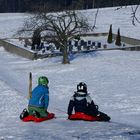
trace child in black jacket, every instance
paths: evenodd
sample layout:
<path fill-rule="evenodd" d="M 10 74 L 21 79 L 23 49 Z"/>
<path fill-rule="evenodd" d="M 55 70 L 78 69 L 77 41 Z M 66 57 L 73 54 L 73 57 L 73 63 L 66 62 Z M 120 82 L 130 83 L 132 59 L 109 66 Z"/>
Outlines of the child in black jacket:
<path fill-rule="evenodd" d="M 102 121 L 109 121 L 110 119 L 110 117 L 104 113 L 103 113 L 99 111 L 98 110 L 98 106 L 94 104 L 93 100 L 91 98 L 87 92 L 87 85 L 85 83 L 81 82 L 77 85 L 77 92 L 75 92 L 75 93 L 71 98 L 68 106 L 68 110 L 67 112 L 69 117 L 72 113 L 74 108 L 75 113 L 76 112 L 80 112 L 84 113 L 88 115 L 95 116 L 100 116 L 102 119 Z"/>

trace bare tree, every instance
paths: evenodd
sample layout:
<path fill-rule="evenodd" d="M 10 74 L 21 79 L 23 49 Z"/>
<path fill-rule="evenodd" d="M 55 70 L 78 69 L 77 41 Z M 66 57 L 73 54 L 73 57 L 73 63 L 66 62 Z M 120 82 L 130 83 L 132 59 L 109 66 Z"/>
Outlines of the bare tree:
<path fill-rule="evenodd" d="M 39 30 L 45 34 L 45 38 L 49 37 L 53 42 L 59 44 L 60 47 L 62 51 L 63 59 L 62 63 L 65 64 L 70 63 L 68 55 L 69 54 L 68 49 L 68 44 L 69 40 L 73 39 L 76 35 L 79 35 L 89 29 L 89 25 L 87 21 L 83 15 L 82 17 L 82 13 L 75 12 L 74 10 L 69 11 L 65 11 L 57 13 L 47 13 L 46 10 L 41 10 L 40 12 L 32 14 L 30 18 L 27 20 L 25 22 L 24 26 L 19 32 L 23 33 L 32 31 L 31 32 L 38 29 Z"/>

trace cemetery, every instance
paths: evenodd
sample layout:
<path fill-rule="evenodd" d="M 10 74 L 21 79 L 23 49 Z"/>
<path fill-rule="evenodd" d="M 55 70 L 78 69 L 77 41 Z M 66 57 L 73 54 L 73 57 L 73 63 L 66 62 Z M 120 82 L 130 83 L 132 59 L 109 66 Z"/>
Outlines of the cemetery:
<path fill-rule="evenodd" d="M 140 49 L 140 40 L 138 40 L 121 36 L 121 43 L 119 46 L 115 44 L 117 35 L 113 34 L 112 42 L 110 43 L 107 42 L 108 34 L 109 33 L 100 33 L 98 34 L 90 34 L 82 35 L 81 34 L 80 39 L 73 39 L 68 41 L 68 51 L 70 54 L 79 53 L 86 53 L 94 51 L 111 50 L 115 49 L 124 50 L 135 50 L 139 51 Z M 34 60 L 34 59 L 50 57 L 56 56 L 60 56 L 62 51 L 60 46 L 56 45 L 55 44 L 51 42 L 41 41 L 39 45 L 35 44 L 37 45 L 32 46 L 32 42 L 30 38 L 14 38 L 16 39 L 12 39 L 0 40 L 0 44 L 8 51 L 12 53 L 14 53 L 23 57 Z"/>

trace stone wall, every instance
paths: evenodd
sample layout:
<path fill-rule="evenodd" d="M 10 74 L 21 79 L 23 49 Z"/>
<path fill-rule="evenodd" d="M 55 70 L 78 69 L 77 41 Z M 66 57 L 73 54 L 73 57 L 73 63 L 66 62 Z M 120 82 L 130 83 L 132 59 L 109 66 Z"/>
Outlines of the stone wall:
<path fill-rule="evenodd" d="M 25 58 L 31 59 L 32 60 L 37 59 L 37 57 L 36 53 L 30 51 L 23 48 L 21 48 L 10 43 L 3 40 L 0 40 L 0 45 L 4 47 L 6 51 L 7 51 L 14 54 L 21 56 Z"/>
<path fill-rule="evenodd" d="M 18 46 L 16 46 L 8 42 L 5 41 L 7 40 L 4 40 L 0 39 L 0 46 L 2 46 L 6 49 L 5 50 L 11 53 L 16 54 L 25 58 L 27 58 L 33 60 L 40 58 L 51 57 L 61 55 L 60 53 L 58 54 L 50 54 L 42 55 L 38 55 L 34 52 L 27 50 Z M 123 48 L 119 48 L 123 50 L 127 50 L 134 51 L 132 50 L 139 51 L 140 51 L 140 40 L 136 39 L 123 36 L 121 36 L 121 41 L 125 43 L 130 44 L 130 47 L 125 48 L 125 47 Z M 80 36 L 94 36 L 92 37 L 99 36 L 106 36 L 109 34 L 107 33 L 95 33 L 93 34 L 83 34 Z M 113 39 L 116 39 L 116 34 L 113 34 Z"/>
<path fill-rule="evenodd" d="M 140 40 L 128 37 L 122 36 L 121 37 L 121 41 L 128 44 L 133 45 L 140 45 Z M 113 34 L 113 39 L 116 39 L 116 34 Z"/>

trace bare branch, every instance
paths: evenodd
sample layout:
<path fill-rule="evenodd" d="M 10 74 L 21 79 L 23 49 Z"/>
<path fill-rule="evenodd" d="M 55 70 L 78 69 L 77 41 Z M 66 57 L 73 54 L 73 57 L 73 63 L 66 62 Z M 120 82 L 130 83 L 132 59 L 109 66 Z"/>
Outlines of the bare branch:
<path fill-rule="evenodd" d="M 92 29 L 92 30 L 96 28 L 96 23 L 99 10 L 99 8 L 98 8 L 95 15 L 94 23 Z"/>
<path fill-rule="evenodd" d="M 139 5 L 138 5 L 135 7 L 131 6 L 132 11 L 131 15 L 133 16 L 131 16 L 132 20 L 132 23 L 135 27 L 135 24 L 136 26 L 135 21 L 139 23 L 140 23 L 140 19 L 139 21 L 137 17 L 136 18 L 136 13 L 139 7 Z"/>

